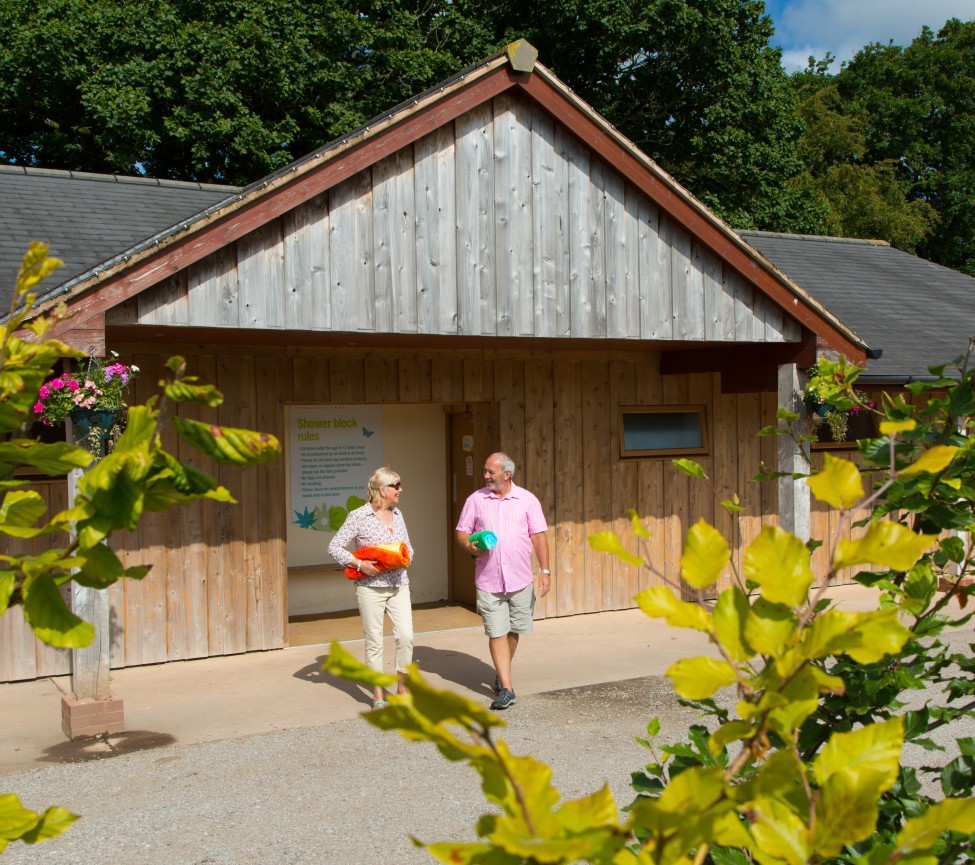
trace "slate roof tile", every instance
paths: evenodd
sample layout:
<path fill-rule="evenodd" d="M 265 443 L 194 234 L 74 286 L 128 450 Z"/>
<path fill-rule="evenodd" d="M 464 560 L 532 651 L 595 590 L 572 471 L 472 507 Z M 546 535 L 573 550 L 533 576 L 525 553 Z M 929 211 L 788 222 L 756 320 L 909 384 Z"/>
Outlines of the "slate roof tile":
<path fill-rule="evenodd" d="M 738 233 L 779 269 L 821 303 L 874 349 L 882 349 L 881 358 L 868 361 L 864 382 L 928 377 L 928 366 L 947 362 L 965 353 L 970 338 L 975 337 L 975 278 L 893 248 L 883 242 L 748 231 Z"/>
<path fill-rule="evenodd" d="M 20 263 L 31 239 L 49 243 L 50 253 L 66 263 L 42 284 L 41 291 L 63 283 L 237 193 L 238 187 L 12 166 L 0 166 L 0 316 L 8 311 Z"/>

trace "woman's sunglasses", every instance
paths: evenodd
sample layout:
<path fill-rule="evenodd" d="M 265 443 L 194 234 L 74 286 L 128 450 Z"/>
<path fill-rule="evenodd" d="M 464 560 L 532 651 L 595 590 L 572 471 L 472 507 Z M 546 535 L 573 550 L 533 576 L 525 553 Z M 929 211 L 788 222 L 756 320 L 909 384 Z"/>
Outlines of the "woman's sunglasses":
<path fill-rule="evenodd" d="M 402 486 L 402 483 L 398 481 L 399 482 L 393 483 L 388 485 L 388 488 L 392 488 L 397 490 L 401 490 Z"/>

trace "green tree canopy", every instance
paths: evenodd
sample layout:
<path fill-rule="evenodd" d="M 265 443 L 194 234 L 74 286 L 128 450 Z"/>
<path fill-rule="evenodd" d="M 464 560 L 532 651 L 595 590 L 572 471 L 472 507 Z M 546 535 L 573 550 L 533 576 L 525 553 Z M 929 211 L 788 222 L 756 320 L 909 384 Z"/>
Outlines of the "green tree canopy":
<path fill-rule="evenodd" d="M 795 98 L 781 64 L 780 50 L 768 44 L 774 28 L 759 0 L 553 0 L 548 2 L 500 1 L 482 4 L 478 17 L 489 22 L 494 36 L 502 43 L 523 35 L 539 49 L 541 61 L 702 200 L 738 228 L 819 230 L 822 216 L 805 187 L 789 181 L 802 171 L 795 149 L 801 129 Z"/>
<path fill-rule="evenodd" d="M 0 0 L 0 159 L 18 164 L 246 184 L 305 154 L 522 36 L 537 45 L 543 62 L 694 193 L 737 226 L 815 231 L 822 224 L 807 188 L 789 182 L 802 168 L 794 153 L 800 125 L 778 50 L 769 47 L 772 25 L 759 0 L 551 0 L 535 2 L 468 0 L 214 0 L 204 3 L 182 0 L 50 0 L 38 9 L 14 0 Z"/>
<path fill-rule="evenodd" d="M 451 74 L 491 48 L 447 4 L 298 0 L 146 0 L 52 0 L 40 8 L 14 0 L 0 0 L 0 128 L 0 159 L 36 166 L 242 184 L 254 181 Z"/>
<path fill-rule="evenodd" d="M 952 19 L 936 34 L 926 27 L 908 47 L 874 43 L 863 49 L 833 77 L 827 73 L 829 58 L 792 77 L 806 126 L 801 154 L 816 190 L 830 208 L 829 230 L 838 235 L 883 238 L 898 247 L 953 268 L 975 273 L 975 80 L 975 22 Z"/>

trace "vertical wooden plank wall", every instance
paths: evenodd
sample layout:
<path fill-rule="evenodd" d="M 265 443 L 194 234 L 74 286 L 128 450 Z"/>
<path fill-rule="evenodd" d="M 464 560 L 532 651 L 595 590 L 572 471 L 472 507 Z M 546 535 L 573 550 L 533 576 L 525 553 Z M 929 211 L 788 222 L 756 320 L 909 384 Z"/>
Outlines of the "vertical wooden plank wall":
<path fill-rule="evenodd" d="M 479 439 L 508 452 L 518 463 L 517 481 L 539 495 L 549 522 L 553 591 L 537 608 L 541 618 L 631 607 L 638 590 L 678 575 L 686 529 L 703 517 L 733 542 L 735 561 L 774 511 L 774 486 L 751 483 L 766 442 L 754 433 L 774 418 L 774 398 L 755 394 L 721 395 L 718 374 L 661 376 L 656 353 L 436 349 L 423 352 L 406 349 L 261 347 L 202 354 L 192 346 L 174 346 L 171 352 L 186 355 L 191 372 L 217 384 L 228 398 L 216 413 L 199 407 L 180 406 L 181 415 L 266 430 L 284 439 L 284 405 L 290 402 L 470 403 Z M 154 566 L 145 581 L 126 581 L 113 588 L 113 667 L 275 648 L 285 644 L 287 602 L 285 472 L 281 463 L 244 470 L 218 467 L 179 442 L 170 429 L 164 432 L 164 444 L 181 458 L 219 478 L 239 501 L 236 505 L 206 502 L 161 515 L 147 515 L 138 532 L 119 540 L 125 564 L 144 562 Z M 722 500 L 738 493 L 746 510 L 736 518 L 721 508 L 705 481 L 684 477 L 668 459 L 623 461 L 618 458 L 618 405 L 703 403 L 707 408 L 712 453 L 699 459 Z M 37 646 L 15 612 L 0 619 L 0 675 L 6 680 L 67 673 L 66 656 Z M 631 568 L 588 547 L 587 536 L 612 527 L 632 550 L 639 549 L 624 512 L 634 507 L 653 535 L 644 546 L 655 570 Z M 162 375 L 166 354 L 146 354 L 146 346 L 120 345 L 113 348 L 142 367 L 135 397 L 144 401 Z M 813 535 L 826 536 L 833 520 L 827 508 L 814 504 Z M 44 484 L 55 508 L 64 484 Z M 827 551 L 816 552 L 819 571 Z"/>
<path fill-rule="evenodd" d="M 0 618 L 0 681 L 10 681 L 70 673 L 68 651 L 55 649 L 35 639 L 23 616 L 22 609 L 18 606 L 8 609 Z M 52 538 L 42 538 L 23 540 L 4 537 L 4 551 L 12 555 L 38 555 L 53 545 L 63 545 L 67 543 L 67 536 L 57 535 Z M 46 504 L 48 517 L 67 507 L 67 486 L 65 482 L 41 480 L 32 485 L 32 489 L 39 493 Z"/>

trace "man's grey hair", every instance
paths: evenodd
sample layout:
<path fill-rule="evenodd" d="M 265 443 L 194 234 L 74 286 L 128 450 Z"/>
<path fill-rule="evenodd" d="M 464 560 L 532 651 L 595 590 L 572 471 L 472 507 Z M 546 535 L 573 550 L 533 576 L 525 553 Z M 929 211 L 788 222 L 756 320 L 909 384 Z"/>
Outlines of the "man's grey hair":
<path fill-rule="evenodd" d="M 516 466 L 515 462 L 506 454 L 499 451 L 496 455 L 501 462 L 502 471 L 513 476 L 515 472 Z"/>

